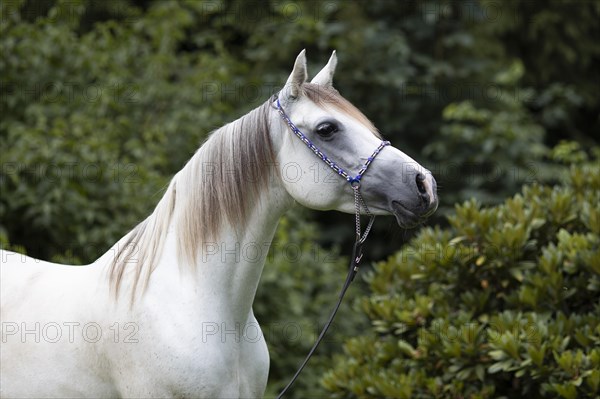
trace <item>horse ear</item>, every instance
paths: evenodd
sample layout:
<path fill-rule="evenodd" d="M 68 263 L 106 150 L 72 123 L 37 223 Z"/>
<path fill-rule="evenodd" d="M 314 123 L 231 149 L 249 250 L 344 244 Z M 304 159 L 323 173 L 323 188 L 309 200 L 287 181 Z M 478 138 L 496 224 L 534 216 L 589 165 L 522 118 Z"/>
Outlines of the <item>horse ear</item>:
<path fill-rule="evenodd" d="M 294 67 L 283 89 L 283 93 L 290 98 L 296 98 L 300 95 L 301 89 L 301 85 L 308 79 L 306 60 L 305 50 L 302 50 L 297 57 L 295 61 Z"/>
<path fill-rule="evenodd" d="M 336 65 L 337 65 L 337 60 L 336 51 L 334 50 L 328 62 L 324 68 L 312 79 L 311 83 L 313 83 L 329 87 L 331 87 Z"/>

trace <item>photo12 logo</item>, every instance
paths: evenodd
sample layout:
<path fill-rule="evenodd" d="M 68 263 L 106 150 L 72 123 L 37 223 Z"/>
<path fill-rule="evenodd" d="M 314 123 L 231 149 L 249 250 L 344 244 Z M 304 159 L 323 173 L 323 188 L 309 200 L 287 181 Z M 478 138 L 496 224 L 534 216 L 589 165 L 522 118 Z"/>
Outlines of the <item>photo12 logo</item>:
<path fill-rule="evenodd" d="M 63 321 L 65 322 L 23 322 L 3 321 L 1 324 L 1 340 L 2 344 L 10 342 L 33 343 L 87 343 L 94 344 L 103 340 L 116 343 L 139 343 L 138 335 L 139 327 L 136 323 L 130 322 L 119 323 L 115 321 L 112 325 L 103 326 L 96 322 L 85 322 L 87 323 Z"/>

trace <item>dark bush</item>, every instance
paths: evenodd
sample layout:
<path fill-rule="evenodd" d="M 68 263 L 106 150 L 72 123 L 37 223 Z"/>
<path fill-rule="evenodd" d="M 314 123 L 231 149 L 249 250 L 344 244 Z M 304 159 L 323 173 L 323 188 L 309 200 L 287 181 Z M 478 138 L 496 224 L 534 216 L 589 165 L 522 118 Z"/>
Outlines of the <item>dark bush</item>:
<path fill-rule="evenodd" d="M 425 228 L 409 245 L 386 261 L 378 263 L 367 278 L 371 292 L 361 300 L 362 308 L 372 323 L 366 335 L 348 340 L 345 345 L 345 355 L 338 357 L 335 368 L 324 377 L 324 385 L 338 397 L 432 398 L 494 398 L 541 397 L 588 398 L 597 397 L 600 381 L 600 178 L 599 150 L 589 161 L 586 154 L 567 143 L 554 150 L 555 158 L 573 163 L 564 167 L 563 183 L 554 187 L 535 185 L 525 186 L 521 193 L 494 207 L 484 209 L 474 200 L 459 205 L 451 217 L 449 229 Z"/>

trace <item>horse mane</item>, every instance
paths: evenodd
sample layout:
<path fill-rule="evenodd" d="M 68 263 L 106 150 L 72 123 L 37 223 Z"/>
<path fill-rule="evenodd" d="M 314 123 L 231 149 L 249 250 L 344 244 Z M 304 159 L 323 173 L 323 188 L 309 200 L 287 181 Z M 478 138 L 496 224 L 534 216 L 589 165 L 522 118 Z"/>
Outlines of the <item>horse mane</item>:
<path fill-rule="evenodd" d="M 267 101 L 244 116 L 214 131 L 183 168 L 171 180 L 163 196 L 152 213 L 132 230 L 118 243 L 115 254 L 109 268 L 109 281 L 111 289 L 117 299 L 125 276 L 132 275 L 131 300 L 133 304 L 140 285 L 143 294 L 159 261 L 169 228 L 175 222 L 177 241 L 177 251 L 178 261 L 195 265 L 202 244 L 217 238 L 225 222 L 241 230 L 246 227 L 249 216 L 249 205 L 255 203 L 259 193 L 267 187 L 276 160 L 269 132 L 269 112 L 272 101 Z M 369 128 L 374 134 L 378 135 L 377 129 L 355 106 L 345 99 L 333 88 L 306 83 L 302 87 L 302 92 L 313 102 L 326 108 L 332 107 L 348 114 Z"/>
<path fill-rule="evenodd" d="M 246 226 L 249 215 L 249 205 L 255 202 L 259 192 L 267 187 L 270 170 L 275 162 L 268 122 L 270 102 L 266 102 L 242 117 L 214 131 L 183 168 L 173 177 L 165 193 L 152 213 L 125 236 L 117 249 L 109 268 L 109 278 L 112 291 L 118 296 L 126 271 L 133 274 L 133 284 L 131 296 L 133 302 L 141 279 L 143 285 L 142 292 L 146 288 L 152 273 L 157 266 L 170 224 L 175 221 L 177 240 L 177 254 L 179 259 L 195 265 L 201 244 L 217 237 L 224 222 L 242 229 Z"/>

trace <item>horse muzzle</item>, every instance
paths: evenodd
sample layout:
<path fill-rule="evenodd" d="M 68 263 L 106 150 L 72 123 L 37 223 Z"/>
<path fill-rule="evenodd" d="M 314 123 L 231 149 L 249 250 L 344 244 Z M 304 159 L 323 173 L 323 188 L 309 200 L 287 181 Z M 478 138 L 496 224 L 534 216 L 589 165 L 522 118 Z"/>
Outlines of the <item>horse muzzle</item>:
<path fill-rule="evenodd" d="M 423 223 L 429 217 L 434 213 L 438 206 L 437 186 L 436 182 L 431 173 L 427 171 L 426 173 L 415 173 L 414 183 L 411 183 L 410 198 L 397 199 L 391 201 L 390 207 L 400 227 L 411 228 Z"/>

